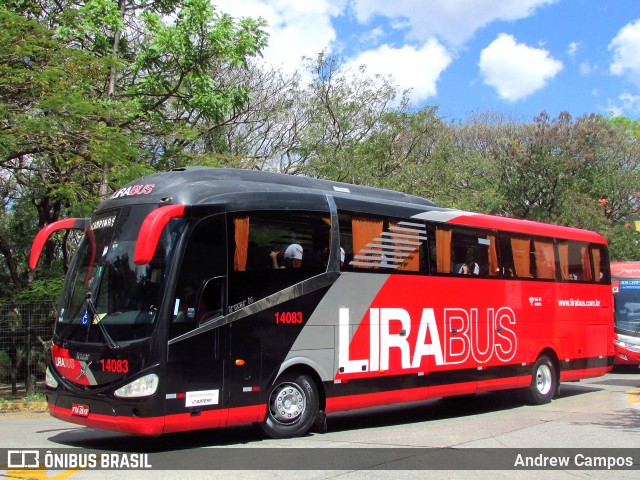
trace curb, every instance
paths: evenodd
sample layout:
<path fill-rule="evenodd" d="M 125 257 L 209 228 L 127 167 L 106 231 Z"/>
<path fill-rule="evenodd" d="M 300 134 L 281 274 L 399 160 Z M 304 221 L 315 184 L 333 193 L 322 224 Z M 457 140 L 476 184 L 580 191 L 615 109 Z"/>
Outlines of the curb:
<path fill-rule="evenodd" d="M 48 411 L 48 406 L 47 402 L 5 402 L 0 404 L 0 413 L 11 412 L 23 411 L 38 412 L 44 412 Z"/>

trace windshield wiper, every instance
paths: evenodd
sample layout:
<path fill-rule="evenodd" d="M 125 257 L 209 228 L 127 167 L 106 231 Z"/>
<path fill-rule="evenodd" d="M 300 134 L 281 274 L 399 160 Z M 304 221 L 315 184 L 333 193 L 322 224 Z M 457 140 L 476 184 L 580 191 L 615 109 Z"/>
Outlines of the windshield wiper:
<path fill-rule="evenodd" d="M 92 298 L 92 293 L 87 291 L 86 297 L 87 309 L 88 313 L 90 309 L 90 313 L 92 318 L 88 321 L 87 330 L 86 341 L 88 341 L 89 333 L 92 325 L 97 324 L 99 329 L 107 343 L 108 347 L 112 350 L 118 349 L 119 345 L 114 341 L 108 333 L 106 328 L 101 322 L 102 318 L 100 318 L 93 303 Z"/>

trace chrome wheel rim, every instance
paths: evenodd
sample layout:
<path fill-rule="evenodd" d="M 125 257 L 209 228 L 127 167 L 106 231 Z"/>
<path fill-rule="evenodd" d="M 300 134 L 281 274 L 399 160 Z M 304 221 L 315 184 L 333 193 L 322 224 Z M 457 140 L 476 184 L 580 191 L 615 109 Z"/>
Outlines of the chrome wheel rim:
<path fill-rule="evenodd" d="M 306 399 L 303 393 L 297 384 L 285 383 L 276 387 L 271 395 L 270 410 L 273 417 L 278 423 L 285 424 L 290 424 L 295 422 L 304 414 L 306 407 Z"/>
<path fill-rule="evenodd" d="M 548 365 L 540 365 L 536 372 L 535 383 L 536 381 L 536 388 L 540 394 L 545 395 L 549 393 L 552 387 L 553 380 L 551 370 Z"/>

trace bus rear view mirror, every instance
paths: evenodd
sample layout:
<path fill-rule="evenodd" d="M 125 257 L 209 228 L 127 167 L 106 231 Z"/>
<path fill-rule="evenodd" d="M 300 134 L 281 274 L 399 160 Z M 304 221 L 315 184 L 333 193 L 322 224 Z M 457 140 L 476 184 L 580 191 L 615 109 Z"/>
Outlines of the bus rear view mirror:
<path fill-rule="evenodd" d="M 74 229 L 86 231 L 90 223 L 90 218 L 70 218 L 57 221 L 47 225 L 40 230 L 33 241 L 30 256 L 29 265 L 31 269 L 35 269 L 42 251 L 47 241 L 56 231 Z"/>
<path fill-rule="evenodd" d="M 139 266 L 150 263 L 155 253 L 159 239 L 163 229 L 171 219 L 184 217 L 185 205 L 168 205 L 157 209 L 153 211 L 145 218 L 139 232 L 134 255 L 134 264 Z"/>

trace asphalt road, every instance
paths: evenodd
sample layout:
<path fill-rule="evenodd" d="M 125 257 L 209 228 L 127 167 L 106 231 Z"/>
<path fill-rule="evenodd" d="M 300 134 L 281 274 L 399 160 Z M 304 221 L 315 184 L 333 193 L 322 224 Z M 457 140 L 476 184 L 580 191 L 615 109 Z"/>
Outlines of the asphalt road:
<path fill-rule="evenodd" d="M 71 469 L 67 457 L 46 472 L 14 468 L 6 469 L 7 462 L 0 458 L 6 476 L 21 478 L 147 478 L 151 479 L 190 478 L 335 478 L 372 480 L 378 478 L 473 478 L 590 479 L 609 478 L 638 480 L 640 474 L 640 372 L 614 372 L 603 377 L 562 385 L 560 396 L 548 405 L 529 406 L 515 393 L 498 392 L 483 394 L 463 400 L 440 399 L 418 403 L 337 414 L 328 417 L 328 432 L 289 440 L 264 439 L 252 426 L 247 426 L 174 434 L 156 438 L 139 437 L 91 429 L 61 422 L 44 414 L 25 412 L 0 414 L 0 447 L 16 450 L 46 449 L 50 452 L 88 452 L 100 456 L 106 453 L 117 453 L 113 461 L 131 463 L 148 461 L 155 469 L 121 470 Z M 576 465 L 589 467 L 593 456 L 613 457 L 616 462 L 627 463 L 631 454 L 635 469 L 576 469 Z M 554 462 L 553 457 L 572 459 L 568 467 L 548 464 L 543 469 L 540 462 Z M 529 457 L 534 469 L 521 468 Z M 516 470 L 504 468 L 515 460 Z"/>

